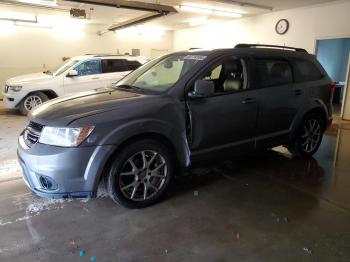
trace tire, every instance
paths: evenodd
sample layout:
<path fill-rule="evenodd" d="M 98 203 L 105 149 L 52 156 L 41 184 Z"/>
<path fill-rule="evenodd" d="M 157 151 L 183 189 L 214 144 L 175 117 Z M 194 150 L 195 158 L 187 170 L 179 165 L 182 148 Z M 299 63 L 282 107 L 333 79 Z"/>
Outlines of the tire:
<path fill-rule="evenodd" d="M 121 150 L 112 161 L 111 166 L 106 177 L 106 185 L 107 191 L 112 200 L 121 205 L 128 208 L 143 208 L 151 205 L 157 202 L 163 197 L 169 186 L 175 170 L 174 160 L 169 149 L 163 144 L 151 139 L 145 139 L 136 141 L 122 148 Z"/>
<path fill-rule="evenodd" d="M 41 92 L 35 92 L 26 96 L 20 103 L 19 108 L 20 112 L 24 115 L 26 115 L 35 107 L 49 100 L 48 96 Z"/>
<path fill-rule="evenodd" d="M 312 156 L 318 149 L 321 144 L 323 136 L 323 133 L 325 129 L 325 124 L 323 120 L 319 115 L 315 114 L 310 114 L 305 117 L 302 123 L 297 132 L 294 140 L 288 147 L 289 151 L 296 156 Z"/>

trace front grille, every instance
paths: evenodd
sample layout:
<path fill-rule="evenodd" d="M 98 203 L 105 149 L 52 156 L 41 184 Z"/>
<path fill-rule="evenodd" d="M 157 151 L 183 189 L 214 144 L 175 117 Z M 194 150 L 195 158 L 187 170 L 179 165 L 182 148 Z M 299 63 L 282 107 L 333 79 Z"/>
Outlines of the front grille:
<path fill-rule="evenodd" d="M 41 132 L 44 126 L 40 124 L 36 123 L 32 121 L 30 121 L 30 124 L 29 122 L 28 127 L 30 127 L 39 132 Z"/>
<path fill-rule="evenodd" d="M 6 85 L 4 87 L 4 93 L 8 93 L 9 87 L 10 86 Z"/>
<path fill-rule="evenodd" d="M 30 121 L 30 122 L 26 128 L 25 128 L 23 136 L 24 136 L 24 140 L 27 146 L 30 147 L 38 142 L 40 136 L 43 128 L 44 126 L 40 124 Z"/>

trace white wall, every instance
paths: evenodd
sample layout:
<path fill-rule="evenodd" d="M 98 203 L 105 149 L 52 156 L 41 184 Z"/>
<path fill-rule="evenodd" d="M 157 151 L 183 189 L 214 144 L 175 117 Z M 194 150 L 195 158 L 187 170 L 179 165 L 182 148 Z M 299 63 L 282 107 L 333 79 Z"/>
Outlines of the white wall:
<path fill-rule="evenodd" d="M 99 36 L 95 33 L 99 30 L 95 28 L 86 28 L 84 33 L 79 36 L 74 36 L 70 37 L 54 34 L 51 29 L 20 27 L 16 27 L 15 31 L 11 33 L 2 33 L 0 29 L 0 96 L 1 98 L 2 88 L 6 79 L 17 75 L 39 71 L 46 69 L 52 68 L 62 62 L 62 57 L 69 57 L 89 53 L 117 53 L 118 48 L 120 53 L 131 52 L 131 48 L 139 48 L 142 56 L 151 57 L 151 49 L 165 49 L 172 50 L 173 38 L 173 31 L 167 31 L 159 38 L 139 36 L 124 36 L 126 35 L 118 36 L 113 33 L 109 33 Z"/>
<path fill-rule="evenodd" d="M 206 26 L 176 31 L 174 37 L 174 50 L 186 49 L 192 47 L 214 48 L 223 47 L 232 47 L 237 43 L 243 42 L 277 44 L 294 46 L 306 48 L 310 52 L 314 53 L 315 49 L 315 40 L 321 38 L 329 38 L 350 36 L 350 1 L 336 1 L 329 4 L 300 8 L 277 12 L 274 12 L 254 17 L 240 19 L 229 22 L 212 24 Z M 275 23 L 282 18 L 288 19 L 290 23 L 290 28 L 287 34 L 281 36 L 275 33 Z"/>

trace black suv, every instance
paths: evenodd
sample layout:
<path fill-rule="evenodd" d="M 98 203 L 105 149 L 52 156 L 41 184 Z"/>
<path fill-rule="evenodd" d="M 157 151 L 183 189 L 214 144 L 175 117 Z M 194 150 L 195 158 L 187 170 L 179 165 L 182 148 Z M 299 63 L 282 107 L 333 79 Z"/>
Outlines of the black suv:
<path fill-rule="evenodd" d="M 275 46 L 239 44 L 235 48 L 206 51 L 195 50 L 170 54 L 149 62 L 131 73 L 112 87 L 58 98 L 45 103 L 31 113 L 29 123 L 19 138 L 18 155 L 26 183 L 38 195 L 52 197 L 94 197 L 98 186 L 104 180 L 111 198 L 126 207 L 145 207 L 157 201 L 167 189 L 178 167 L 188 167 L 194 161 L 223 153 L 230 154 L 249 152 L 285 144 L 296 156 L 309 156 L 315 153 L 320 145 L 324 131 L 332 120 L 331 100 L 334 87 L 333 83 L 317 60 L 303 49 Z"/>

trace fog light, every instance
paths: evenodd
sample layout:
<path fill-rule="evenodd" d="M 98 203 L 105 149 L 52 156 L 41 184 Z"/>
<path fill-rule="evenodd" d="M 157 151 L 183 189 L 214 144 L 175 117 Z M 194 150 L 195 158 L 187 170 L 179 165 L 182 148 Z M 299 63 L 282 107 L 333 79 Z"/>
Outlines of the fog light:
<path fill-rule="evenodd" d="M 43 189 L 48 190 L 56 190 L 58 188 L 57 184 L 52 178 L 45 176 L 40 176 L 39 180 L 41 185 Z"/>

